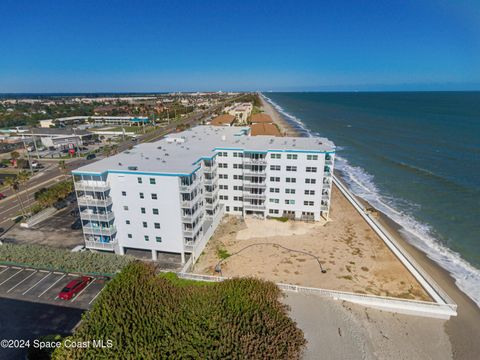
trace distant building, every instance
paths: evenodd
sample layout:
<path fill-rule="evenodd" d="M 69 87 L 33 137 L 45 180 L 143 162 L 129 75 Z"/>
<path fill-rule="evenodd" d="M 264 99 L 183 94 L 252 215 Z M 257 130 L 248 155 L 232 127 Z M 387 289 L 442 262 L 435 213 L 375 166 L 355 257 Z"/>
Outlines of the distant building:
<path fill-rule="evenodd" d="M 87 165 L 73 171 L 75 187 L 86 246 L 91 249 L 110 251 L 122 254 L 132 249 L 151 252 L 152 259 L 156 260 L 159 253 L 179 254 L 184 262 L 188 253 L 195 257 L 200 255 L 206 243 L 215 230 L 224 213 L 241 216 L 286 217 L 305 220 L 318 221 L 321 217 L 328 218 L 335 150 L 334 144 L 327 139 L 316 137 L 293 137 L 249 136 L 249 127 L 231 127 L 197 126 L 186 131 L 169 135 L 165 138 L 156 142 L 139 144 L 132 149 Z"/>
<path fill-rule="evenodd" d="M 271 123 L 255 123 L 251 125 L 251 136 L 266 135 L 274 136 L 278 137 L 282 135 L 278 128 L 275 124 Z"/>
<path fill-rule="evenodd" d="M 236 103 L 231 106 L 224 109 L 225 112 L 231 115 L 235 116 L 236 120 L 239 125 L 246 125 L 247 123 L 248 118 L 250 115 L 253 109 L 253 105 L 250 103 L 239 103 L 241 104 Z"/>
<path fill-rule="evenodd" d="M 87 122 L 93 123 L 97 125 L 120 125 L 129 126 L 147 124 L 149 121 L 148 117 L 117 116 L 73 116 L 69 117 L 58 118 L 52 119 L 40 120 L 40 127 L 47 128 L 58 125 L 65 126 L 79 124 Z"/>
<path fill-rule="evenodd" d="M 29 132 L 25 133 L 26 136 L 30 136 L 36 139 L 40 138 L 42 145 L 46 147 L 65 148 L 73 148 L 82 145 L 84 140 L 92 138 L 93 136 L 92 134 L 84 130 L 75 129 L 67 128 L 33 128 Z"/>
<path fill-rule="evenodd" d="M 211 125 L 216 126 L 233 126 L 234 123 L 236 119 L 235 116 L 228 114 L 223 114 L 214 118 L 210 123 Z"/>

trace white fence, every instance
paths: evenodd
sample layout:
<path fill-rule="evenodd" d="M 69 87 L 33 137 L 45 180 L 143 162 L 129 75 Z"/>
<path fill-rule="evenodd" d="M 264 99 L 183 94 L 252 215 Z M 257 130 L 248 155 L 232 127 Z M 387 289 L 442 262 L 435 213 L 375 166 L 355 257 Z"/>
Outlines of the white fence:
<path fill-rule="evenodd" d="M 369 307 L 397 313 L 427 317 L 444 319 L 448 319 L 452 316 L 456 316 L 456 311 L 448 304 L 442 304 L 434 302 L 430 302 L 395 298 L 331 290 L 293 285 L 289 284 L 277 283 L 277 285 L 281 290 L 289 292 L 295 292 L 316 295 L 322 297 L 345 301 L 358 304 Z M 226 280 L 229 278 L 218 276 L 213 276 L 180 272 L 176 274 L 181 278 L 200 281 L 217 282 Z"/>
<path fill-rule="evenodd" d="M 33 216 L 20 224 L 21 227 L 28 228 L 32 227 L 45 220 L 51 216 L 57 211 L 56 209 L 52 207 L 48 207 Z"/>

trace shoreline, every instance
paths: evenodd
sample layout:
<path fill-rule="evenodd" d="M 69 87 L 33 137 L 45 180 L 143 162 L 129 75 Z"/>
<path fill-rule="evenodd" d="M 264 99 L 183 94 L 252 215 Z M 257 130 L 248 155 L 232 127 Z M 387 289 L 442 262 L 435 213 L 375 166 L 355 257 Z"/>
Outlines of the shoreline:
<path fill-rule="evenodd" d="M 364 200 L 354 195 L 361 203 L 376 210 L 378 215 L 376 220 L 390 232 L 392 236 L 439 285 L 457 304 L 457 316 L 449 319 L 445 325 L 445 330 L 450 340 L 452 347 L 452 354 L 455 359 L 467 359 L 474 358 L 480 351 L 480 344 L 476 339 L 476 335 L 480 334 L 480 309 L 475 302 L 471 299 L 456 285 L 455 280 L 450 273 L 428 257 L 426 253 L 417 248 L 408 241 L 400 231 L 402 227 L 391 219 L 385 214 L 374 207 Z M 260 95 L 262 100 L 262 104 L 266 104 L 268 111 L 264 108 L 281 129 L 285 129 L 284 133 L 290 136 L 301 136 L 294 127 L 270 104 Z M 270 112 L 274 112 L 275 116 L 271 116 Z M 338 180 L 342 180 L 340 175 Z"/>

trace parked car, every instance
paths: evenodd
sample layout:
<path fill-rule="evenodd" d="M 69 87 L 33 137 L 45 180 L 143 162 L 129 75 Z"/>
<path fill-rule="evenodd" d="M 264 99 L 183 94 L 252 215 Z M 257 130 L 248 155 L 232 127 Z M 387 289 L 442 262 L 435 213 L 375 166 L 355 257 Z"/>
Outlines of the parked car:
<path fill-rule="evenodd" d="M 58 295 L 59 298 L 65 300 L 69 300 L 71 299 L 82 290 L 92 281 L 91 277 L 84 276 L 80 277 L 80 278 L 73 280 L 66 285 L 61 291 Z"/>
<path fill-rule="evenodd" d="M 73 209 L 70 213 L 70 214 L 72 217 L 76 217 L 79 216 L 79 210 L 80 209 L 77 208 Z"/>
<path fill-rule="evenodd" d="M 70 203 L 71 203 L 75 201 L 76 201 L 76 196 L 74 192 L 71 192 L 64 200 Z"/>
<path fill-rule="evenodd" d="M 7 197 L 5 194 L 1 193 L 0 194 L 0 200 L 1 200 Z"/>
<path fill-rule="evenodd" d="M 91 160 L 96 158 L 96 155 L 94 154 L 89 154 L 86 156 L 86 160 Z"/>
<path fill-rule="evenodd" d="M 82 227 L 82 223 L 80 219 L 78 219 L 73 223 L 71 225 L 71 229 L 74 230 L 80 230 Z"/>
<path fill-rule="evenodd" d="M 58 210 L 62 209 L 68 206 L 68 202 L 64 200 L 60 200 L 53 204 L 54 208 Z"/>
<path fill-rule="evenodd" d="M 6 164 L 0 163 L 0 168 L 7 168 L 8 166 Z"/>

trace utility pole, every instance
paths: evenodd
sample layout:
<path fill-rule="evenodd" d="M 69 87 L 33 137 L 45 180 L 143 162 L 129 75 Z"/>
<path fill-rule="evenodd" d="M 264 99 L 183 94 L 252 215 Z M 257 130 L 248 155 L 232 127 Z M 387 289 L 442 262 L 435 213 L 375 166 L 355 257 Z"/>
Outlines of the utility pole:
<path fill-rule="evenodd" d="M 34 135 L 33 137 L 33 140 L 34 146 L 36 153 L 37 159 L 40 160 L 40 157 L 38 152 L 38 148 L 36 143 L 36 139 Z"/>
<path fill-rule="evenodd" d="M 29 166 L 31 174 L 33 175 L 33 170 L 28 149 L 26 147 L 24 136 L 22 133 L 22 142 L 27 155 L 27 159 Z"/>

